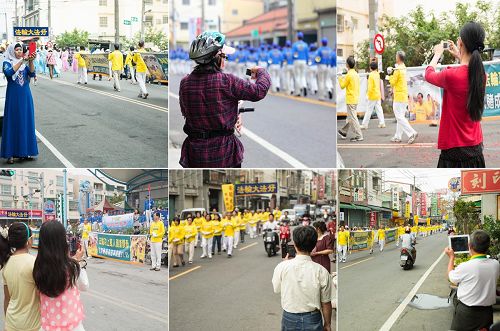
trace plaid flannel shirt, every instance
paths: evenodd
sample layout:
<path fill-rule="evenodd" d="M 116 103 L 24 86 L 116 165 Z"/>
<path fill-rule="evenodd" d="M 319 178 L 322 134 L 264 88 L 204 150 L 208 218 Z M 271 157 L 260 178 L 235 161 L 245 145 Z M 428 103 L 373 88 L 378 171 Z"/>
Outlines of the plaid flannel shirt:
<path fill-rule="evenodd" d="M 233 130 L 238 118 L 238 100 L 246 100 L 255 102 L 265 98 L 271 84 L 270 76 L 265 69 L 259 69 L 256 74 L 256 82 L 252 83 L 230 74 L 221 72 L 211 73 L 199 73 L 193 72 L 181 80 L 179 96 L 181 111 L 185 119 L 185 128 L 190 132 L 197 132 L 221 130 Z M 182 146 L 180 164 L 187 168 L 229 168 L 241 165 L 243 158 L 244 147 L 235 134 L 228 136 L 221 136 L 205 139 L 186 138 Z"/>

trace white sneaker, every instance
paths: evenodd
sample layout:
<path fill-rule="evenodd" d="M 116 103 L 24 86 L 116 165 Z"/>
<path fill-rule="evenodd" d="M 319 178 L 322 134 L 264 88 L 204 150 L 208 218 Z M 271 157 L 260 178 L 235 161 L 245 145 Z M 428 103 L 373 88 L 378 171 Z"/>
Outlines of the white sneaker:
<path fill-rule="evenodd" d="M 367 130 L 368 128 L 368 126 L 366 125 L 362 125 L 359 127 L 363 130 Z"/>
<path fill-rule="evenodd" d="M 207 257 L 206 255 L 203 255 L 199 258 L 203 259 Z"/>
<path fill-rule="evenodd" d="M 408 144 L 412 144 L 416 139 L 418 137 L 418 133 L 416 132 L 409 138 L 408 143 Z"/>
<path fill-rule="evenodd" d="M 391 142 L 400 143 L 401 141 L 401 139 L 394 137 L 390 140 Z"/>
<path fill-rule="evenodd" d="M 378 128 L 384 128 L 387 126 L 383 123 L 381 124 L 380 125 L 379 123 Z"/>

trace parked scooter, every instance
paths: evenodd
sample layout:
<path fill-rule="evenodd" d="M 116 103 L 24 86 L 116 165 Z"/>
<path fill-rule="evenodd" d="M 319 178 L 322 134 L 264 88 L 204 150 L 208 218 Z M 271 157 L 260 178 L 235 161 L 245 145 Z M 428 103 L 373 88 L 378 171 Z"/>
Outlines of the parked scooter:
<path fill-rule="evenodd" d="M 264 232 L 263 237 L 264 241 L 265 249 L 269 257 L 276 255 L 278 248 L 276 244 L 276 238 L 277 234 L 270 229 L 265 229 Z"/>

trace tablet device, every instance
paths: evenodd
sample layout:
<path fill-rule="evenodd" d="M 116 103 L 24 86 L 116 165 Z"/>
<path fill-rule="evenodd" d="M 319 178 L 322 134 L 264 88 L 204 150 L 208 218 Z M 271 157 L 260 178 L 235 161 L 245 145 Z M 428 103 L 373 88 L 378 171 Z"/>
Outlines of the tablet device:
<path fill-rule="evenodd" d="M 449 236 L 448 238 L 449 242 L 449 248 L 450 246 L 453 250 L 455 254 L 465 253 L 469 253 L 469 248 L 468 243 L 469 245 L 469 235 L 457 235 L 453 236 Z"/>

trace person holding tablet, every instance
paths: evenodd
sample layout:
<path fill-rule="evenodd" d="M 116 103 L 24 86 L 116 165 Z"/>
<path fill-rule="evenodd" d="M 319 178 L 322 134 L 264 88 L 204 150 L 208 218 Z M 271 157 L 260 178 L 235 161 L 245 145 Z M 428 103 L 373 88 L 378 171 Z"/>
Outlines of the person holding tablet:
<path fill-rule="evenodd" d="M 500 275 L 500 263 L 496 260 L 487 258 L 486 254 L 490 244 L 490 237 L 485 231 L 477 230 L 471 234 L 468 246 L 470 251 L 471 259 L 454 268 L 455 252 L 450 246 L 445 249 L 445 254 L 449 256 L 448 270 L 447 274 L 450 281 L 458 286 L 457 295 L 458 301 L 456 305 L 450 330 L 477 330 L 485 328 L 488 329 L 493 322 L 493 310 L 492 306 L 496 303 L 496 287 L 497 281 Z"/>

